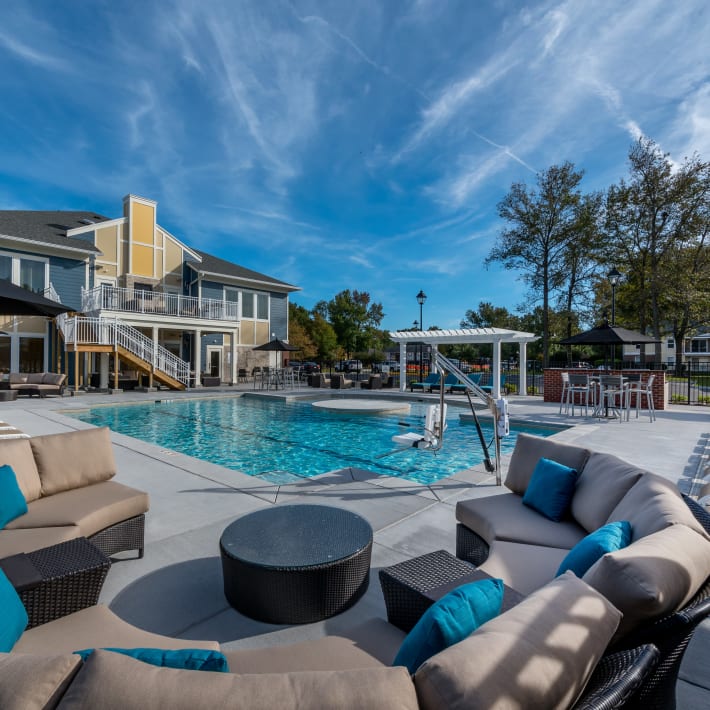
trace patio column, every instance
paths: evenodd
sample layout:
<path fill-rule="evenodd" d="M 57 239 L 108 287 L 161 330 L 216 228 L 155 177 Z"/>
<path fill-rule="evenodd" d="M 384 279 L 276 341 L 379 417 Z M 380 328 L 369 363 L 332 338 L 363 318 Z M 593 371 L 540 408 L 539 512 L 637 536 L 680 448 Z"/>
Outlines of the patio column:
<path fill-rule="evenodd" d="M 231 384 L 234 385 L 237 383 L 237 357 L 236 342 L 237 336 L 236 331 L 232 331 L 230 335 L 230 342 L 231 364 Z"/>
<path fill-rule="evenodd" d="M 438 345 L 432 343 L 431 348 L 431 357 L 430 361 L 431 365 L 431 373 L 439 373 L 438 363 L 437 365 L 436 355 L 438 354 Z"/>
<path fill-rule="evenodd" d="M 201 360 L 201 330 L 197 328 L 194 332 L 194 362 L 195 376 L 194 387 L 201 387 L 201 369 L 202 365 Z"/>
<path fill-rule="evenodd" d="M 526 351 L 527 345 L 524 341 L 519 344 L 519 373 L 520 371 L 519 380 L 519 395 L 523 396 L 527 396 L 527 358 Z"/>
<path fill-rule="evenodd" d="M 499 399 L 501 396 L 500 380 L 501 372 L 501 343 L 499 339 L 495 339 L 492 344 L 493 356 L 492 385 L 492 390 L 491 394 L 494 399 Z"/>
<path fill-rule="evenodd" d="M 400 349 L 400 391 L 405 393 L 406 389 L 407 366 L 406 355 L 407 342 L 401 341 L 399 345 Z"/>
<path fill-rule="evenodd" d="M 110 354 L 105 352 L 99 353 L 99 388 L 102 390 L 109 390 L 109 366 Z"/>

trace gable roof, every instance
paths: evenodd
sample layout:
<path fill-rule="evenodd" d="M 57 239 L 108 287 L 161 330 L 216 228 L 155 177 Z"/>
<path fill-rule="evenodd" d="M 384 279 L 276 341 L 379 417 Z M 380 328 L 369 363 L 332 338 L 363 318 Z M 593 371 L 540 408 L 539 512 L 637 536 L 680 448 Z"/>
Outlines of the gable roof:
<path fill-rule="evenodd" d="M 227 277 L 238 280 L 254 282 L 254 289 L 266 286 L 286 291 L 297 291 L 301 288 L 233 263 L 199 250 L 193 250 L 202 258 L 201 263 L 193 262 L 188 262 L 189 266 L 200 275 Z"/>
<path fill-rule="evenodd" d="M 100 252 L 92 244 L 84 240 L 66 236 L 67 230 L 87 226 L 87 221 L 95 223 L 110 221 L 107 217 L 88 211 L 26 211 L 0 210 L 0 235 L 40 244 L 56 246 L 81 250 L 87 252 Z"/>

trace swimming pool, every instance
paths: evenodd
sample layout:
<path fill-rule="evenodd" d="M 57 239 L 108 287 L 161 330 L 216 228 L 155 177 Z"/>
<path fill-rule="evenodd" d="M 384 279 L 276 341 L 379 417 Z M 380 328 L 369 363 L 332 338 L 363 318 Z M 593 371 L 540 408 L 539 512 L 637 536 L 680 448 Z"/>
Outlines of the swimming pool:
<path fill-rule="evenodd" d="M 172 400 L 136 405 L 99 407 L 67 414 L 96 426 L 108 426 L 114 431 L 266 480 L 273 483 L 284 483 L 346 467 L 357 467 L 425 484 L 429 484 L 482 462 L 484 458 L 474 425 L 459 422 L 459 408 L 449 407 L 444 447 L 436 454 L 411 448 L 388 455 L 395 447 L 391 439 L 394 434 L 422 430 L 426 408 L 424 404 L 412 403 L 410 414 L 372 415 L 317 410 L 310 402 L 272 400 L 253 397 Z M 511 452 L 518 432 L 529 431 L 542 436 L 548 436 L 560 430 L 553 428 L 511 426 L 511 435 L 502 440 L 502 453 Z M 483 423 L 486 442 L 493 439 L 492 427 Z"/>

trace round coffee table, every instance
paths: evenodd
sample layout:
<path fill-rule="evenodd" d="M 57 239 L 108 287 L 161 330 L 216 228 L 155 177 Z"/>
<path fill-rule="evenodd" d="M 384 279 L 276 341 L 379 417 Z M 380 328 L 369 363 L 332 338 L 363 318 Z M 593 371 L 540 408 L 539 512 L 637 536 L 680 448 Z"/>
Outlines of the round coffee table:
<path fill-rule="evenodd" d="M 221 536 L 220 543 L 225 595 L 230 605 L 251 618 L 271 623 L 282 624 L 308 623 L 324 619 L 341 612 L 353 605 L 368 587 L 372 542 L 372 528 L 364 518 L 344 509 L 319 505 L 286 505 L 270 507 L 241 517 L 227 527 Z"/>

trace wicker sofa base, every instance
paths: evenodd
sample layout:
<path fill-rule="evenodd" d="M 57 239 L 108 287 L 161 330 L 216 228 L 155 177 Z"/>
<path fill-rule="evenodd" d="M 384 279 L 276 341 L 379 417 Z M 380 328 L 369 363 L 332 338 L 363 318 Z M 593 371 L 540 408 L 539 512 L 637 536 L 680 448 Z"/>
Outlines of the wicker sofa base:
<path fill-rule="evenodd" d="M 135 517 L 109 527 L 88 538 L 102 553 L 109 557 L 117 553 L 129 550 L 138 550 L 138 560 L 144 556 L 144 540 L 145 514 Z"/>
<path fill-rule="evenodd" d="M 489 554 L 489 545 L 479 535 L 459 522 L 456 527 L 456 557 L 472 564 L 477 567 L 484 563 Z"/>

